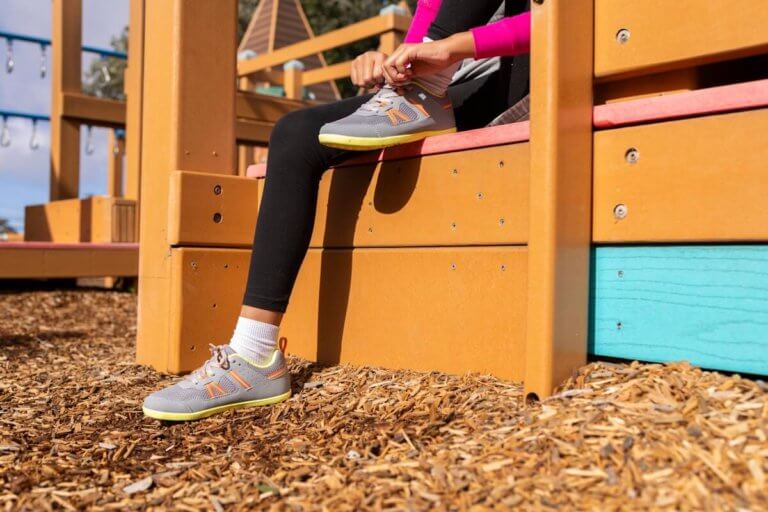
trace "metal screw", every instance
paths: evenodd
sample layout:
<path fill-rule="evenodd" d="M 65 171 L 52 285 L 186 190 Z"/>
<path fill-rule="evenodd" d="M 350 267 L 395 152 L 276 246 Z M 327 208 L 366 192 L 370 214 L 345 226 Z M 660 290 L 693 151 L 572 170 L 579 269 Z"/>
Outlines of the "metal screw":
<path fill-rule="evenodd" d="M 369 227 L 368 230 L 369 233 L 372 233 L 373 232 L 373 228 L 371 227 Z"/>
<path fill-rule="evenodd" d="M 616 35 L 616 39 L 619 44 L 625 44 L 629 41 L 631 36 L 631 32 L 627 29 L 622 28 L 618 31 Z"/>
<path fill-rule="evenodd" d="M 618 330 L 621 330 L 623 326 L 622 322 L 618 321 L 616 325 Z"/>
<path fill-rule="evenodd" d="M 483 199 L 484 196 L 482 192 L 478 192 L 477 194 L 477 198 L 479 199 Z"/>
<path fill-rule="evenodd" d="M 499 221 L 499 225 L 503 226 L 505 224 L 505 220 L 504 218 L 500 218 Z"/>
<path fill-rule="evenodd" d="M 639 158 L 639 151 L 635 148 L 632 147 L 627 150 L 625 154 L 625 160 L 630 164 L 634 164 L 638 162 Z"/>
<path fill-rule="evenodd" d="M 458 169 L 454 168 L 455 169 L 451 169 L 453 170 L 451 171 L 453 175 L 458 175 Z"/>
<path fill-rule="evenodd" d="M 215 158 L 216 157 L 218 156 L 218 152 L 214 150 L 213 152 L 212 150 L 212 154 Z"/>
<path fill-rule="evenodd" d="M 223 218 L 221 213 L 217 212 L 213 214 L 213 221 L 216 223 L 221 223 Z"/>
<path fill-rule="evenodd" d="M 619 205 L 616 205 L 613 211 L 615 219 L 621 220 L 625 218 L 628 214 L 628 209 L 626 205 L 622 204 L 617 204 Z"/>
<path fill-rule="evenodd" d="M 219 195 L 222 193 L 222 189 L 221 185 L 218 184 L 214 186 L 213 191 L 215 195 Z"/>
<path fill-rule="evenodd" d="M 498 166 L 499 168 L 503 168 L 505 164 L 503 160 L 502 160 L 498 162 Z"/>
<path fill-rule="evenodd" d="M 623 278 L 624 276 L 624 271 L 620 270 L 617 272 L 618 278 Z"/>
<path fill-rule="evenodd" d="M 454 222 L 452 223 L 451 224 L 451 229 L 454 230 L 457 228 L 457 224 Z"/>
<path fill-rule="evenodd" d="M 190 351 L 194 352 L 196 348 L 196 346 L 195 345 L 191 345 L 190 347 Z"/>
<path fill-rule="evenodd" d="M 457 269 L 457 265 L 454 263 L 452 263 L 451 266 L 451 270 L 455 270 Z"/>
<path fill-rule="evenodd" d="M 501 271 L 505 271 L 506 269 L 506 265 L 504 264 L 502 264 L 500 268 L 501 268 Z"/>
<path fill-rule="evenodd" d="M 198 266 L 198 263 L 194 261 L 190 264 L 193 269 L 193 270 L 197 270 Z"/>

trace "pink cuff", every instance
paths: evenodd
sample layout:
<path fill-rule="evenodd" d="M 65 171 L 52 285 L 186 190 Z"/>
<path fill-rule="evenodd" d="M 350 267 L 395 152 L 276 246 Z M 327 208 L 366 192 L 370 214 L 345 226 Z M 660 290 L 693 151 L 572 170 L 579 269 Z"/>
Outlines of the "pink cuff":
<path fill-rule="evenodd" d="M 516 16 L 505 18 L 495 23 L 472 29 L 475 45 L 475 58 L 479 59 L 500 56 L 511 56 L 523 54 L 530 52 L 531 24 L 530 11 Z"/>
<path fill-rule="evenodd" d="M 435 19 L 441 7 L 442 0 L 419 0 L 417 7 L 407 34 L 404 40 L 405 43 L 417 44 L 422 43 L 432 23 Z"/>

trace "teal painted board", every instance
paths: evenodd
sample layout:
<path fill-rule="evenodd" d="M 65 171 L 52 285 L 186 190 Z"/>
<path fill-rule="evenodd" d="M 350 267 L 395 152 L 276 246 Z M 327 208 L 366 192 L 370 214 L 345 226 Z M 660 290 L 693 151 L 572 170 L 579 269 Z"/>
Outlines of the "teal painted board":
<path fill-rule="evenodd" d="M 593 255 L 589 351 L 593 355 L 660 362 L 686 360 L 705 368 L 768 375 L 768 245 L 677 245 L 673 246 L 613 246 L 595 248 Z"/>

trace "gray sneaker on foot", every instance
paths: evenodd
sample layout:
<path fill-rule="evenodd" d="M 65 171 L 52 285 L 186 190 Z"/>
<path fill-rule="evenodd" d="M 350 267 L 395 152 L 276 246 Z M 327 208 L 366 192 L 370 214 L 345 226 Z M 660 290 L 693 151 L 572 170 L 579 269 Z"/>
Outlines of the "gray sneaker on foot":
<path fill-rule="evenodd" d="M 287 368 L 283 350 L 276 350 L 270 361 L 265 366 L 259 366 L 255 362 L 247 360 L 238 354 L 227 345 L 221 346 L 211 346 L 212 357 L 202 367 L 178 382 L 150 395 L 144 400 L 143 409 L 144 414 L 155 419 L 171 421 L 186 421 L 200 419 L 226 410 L 274 404 L 288 399 L 291 395 L 290 375 Z"/>
<path fill-rule="evenodd" d="M 447 95 L 437 96 L 415 82 L 396 89 L 385 86 L 354 113 L 340 120 L 326 124 L 320 129 L 319 140 L 323 145 L 341 149 L 364 151 L 383 148 L 415 141 L 431 136 L 455 132 L 456 128 L 452 104 Z"/>

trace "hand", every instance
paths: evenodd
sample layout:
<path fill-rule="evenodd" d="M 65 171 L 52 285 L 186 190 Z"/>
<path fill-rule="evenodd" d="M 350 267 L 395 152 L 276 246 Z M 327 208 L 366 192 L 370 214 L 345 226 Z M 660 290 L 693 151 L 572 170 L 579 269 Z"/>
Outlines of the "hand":
<path fill-rule="evenodd" d="M 443 40 L 418 44 L 403 44 L 390 56 L 386 60 L 383 67 L 384 77 L 389 84 L 396 86 L 401 85 L 413 77 L 434 74 L 465 58 L 474 56 L 474 39 L 471 33 L 466 32 L 455 35 Z"/>
<path fill-rule="evenodd" d="M 369 51 L 355 58 L 352 64 L 351 69 L 351 81 L 356 86 L 370 89 L 382 84 L 384 82 L 383 65 L 387 55 L 377 51 Z"/>

